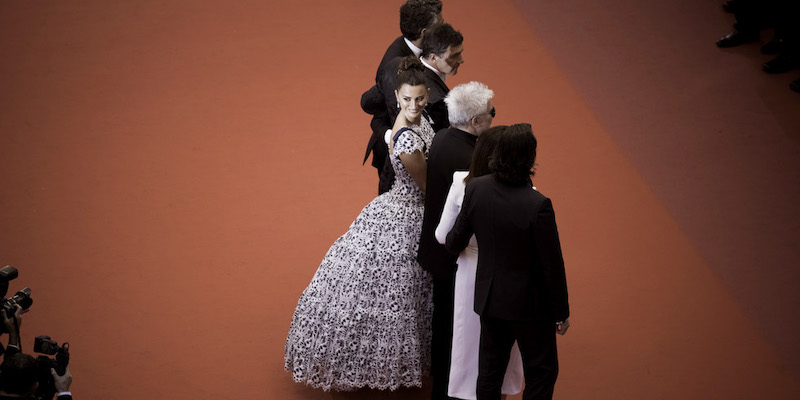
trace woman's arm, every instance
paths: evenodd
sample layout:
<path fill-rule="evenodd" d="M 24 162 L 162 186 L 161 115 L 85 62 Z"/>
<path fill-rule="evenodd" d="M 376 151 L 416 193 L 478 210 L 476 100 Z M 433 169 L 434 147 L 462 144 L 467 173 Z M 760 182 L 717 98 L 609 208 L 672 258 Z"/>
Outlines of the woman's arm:
<path fill-rule="evenodd" d="M 397 117 L 394 124 L 392 128 L 391 134 L 387 142 L 389 150 L 389 154 L 394 154 L 394 141 L 393 139 L 397 132 L 404 127 L 408 126 L 408 122 L 403 113 L 400 113 Z"/>
<path fill-rule="evenodd" d="M 441 244 L 445 244 L 447 235 L 452 228 L 458 215 L 460 210 L 459 197 L 463 197 L 463 191 L 458 187 L 463 186 L 463 183 L 454 181 L 451 185 L 443 210 L 440 221 L 436 228 L 435 233 L 436 240 Z"/>
<path fill-rule="evenodd" d="M 427 164 L 424 154 L 419 150 L 417 150 L 412 153 L 402 153 L 398 156 L 407 171 L 417 186 L 425 193 L 426 188 L 426 176 Z"/>
<path fill-rule="evenodd" d="M 416 150 L 410 153 L 402 152 L 397 156 L 417 186 L 424 192 L 426 188 L 426 179 L 427 163 L 423 151 Z M 403 114 L 399 114 L 395 122 L 392 132 L 393 137 L 389 144 L 389 150 L 390 154 L 394 154 L 395 141 L 394 137 L 400 129 L 409 125 L 409 123 Z M 410 135 L 416 135 L 413 131 L 406 133 Z"/>
<path fill-rule="evenodd" d="M 545 198 L 537 213 L 536 221 L 533 227 L 533 234 L 534 242 L 548 289 L 555 322 L 559 323 L 565 321 L 569 316 L 569 309 L 567 287 L 564 262 L 551 199 Z M 568 325 L 562 329 L 565 332 Z"/>
<path fill-rule="evenodd" d="M 465 192 L 464 199 L 459 213 L 453 227 L 447 235 L 445 246 L 448 252 L 454 255 L 457 255 L 463 251 L 468 245 L 473 232 L 469 219 L 468 211 L 470 210 L 470 194 L 466 189 Z"/>

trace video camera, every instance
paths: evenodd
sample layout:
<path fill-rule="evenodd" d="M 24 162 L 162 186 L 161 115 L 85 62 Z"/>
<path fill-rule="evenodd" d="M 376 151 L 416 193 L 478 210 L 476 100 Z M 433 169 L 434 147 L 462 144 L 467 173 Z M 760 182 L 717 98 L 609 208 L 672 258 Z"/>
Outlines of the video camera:
<path fill-rule="evenodd" d="M 53 368 L 59 376 L 63 376 L 66 372 L 69 361 L 69 343 L 67 342 L 60 346 L 48 336 L 36 336 L 34 343 L 34 352 L 42 354 L 36 357 L 39 369 L 39 386 L 36 393 L 35 398 L 48 400 L 52 399 L 56 392 L 54 380 L 49 369 Z M 46 355 L 55 355 L 55 358 L 51 358 Z"/>
<path fill-rule="evenodd" d="M 8 291 L 10 281 L 18 277 L 18 273 L 17 269 L 11 266 L 5 266 L 0 271 L 0 296 L 4 297 L 0 303 L 0 310 L 5 310 L 7 318 L 13 316 L 16 310 L 16 305 L 20 305 L 23 311 L 28 310 L 32 304 L 31 289 L 26 287 L 19 291 L 13 296 L 10 298 L 4 298 Z M 0 323 L 0 333 L 7 333 L 4 325 Z"/>

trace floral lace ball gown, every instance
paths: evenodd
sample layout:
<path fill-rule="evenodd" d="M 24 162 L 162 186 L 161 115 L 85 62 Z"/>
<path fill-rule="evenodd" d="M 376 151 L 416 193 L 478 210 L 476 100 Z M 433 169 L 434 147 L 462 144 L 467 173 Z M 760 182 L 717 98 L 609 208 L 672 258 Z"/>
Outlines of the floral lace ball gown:
<path fill-rule="evenodd" d="M 424 152 L 425 156 L 435 134 L 426 118 L 421 118 L 421 124 L 397 135 L 390 161 L 396 173 L 396 180 L 390 191 L 378 196 L 364 208 L 346 232 L 333 243 L 308 286 L 301 295 L 292 320 L 285 347 L 285 367 L 296 381 L 327 390 L 347 391 L 365 387 L 386 390 L 422 385 L 422 376 L 429 373 L 432 305 L 432 280 L 416 261 L 424 204 L 424 194 L 415 184 L 398 157 L 402 153 Z"/>

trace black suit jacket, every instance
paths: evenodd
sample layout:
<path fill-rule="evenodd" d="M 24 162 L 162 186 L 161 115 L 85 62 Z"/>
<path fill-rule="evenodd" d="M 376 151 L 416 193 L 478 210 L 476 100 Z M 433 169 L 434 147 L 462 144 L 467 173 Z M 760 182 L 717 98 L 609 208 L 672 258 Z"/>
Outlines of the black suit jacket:
<path fill-rule="evenodd" d="M 400 36 L 390 44 L 381 60 L 378 68 L 376 72 L 375 82 L 377 83 L 381 77 L 383 72 L 383 68 L 391 61 L 396 58 L 401 58 L 415 54 L 413 52 L 406 43 L 403 36 Z"/>
<path fill-rule="evenodd" d="M 564 321 L 569 315 L 569 309 L 564 264 L 552 205 L 549 199 L 528 185 L 510 186 L 497 181 L 493 174 L 472 179 L 467 185 L 461 211 L 446 241 L 447 250 L 457 254 L 466 247 L 472 234 L 476 235 L 479 249 L 475 291 L 475 311 L 482 316 L 514 321 L 530 321 L 535 320 L 553 322 Z"/>
<path fill-rule="evenodd" d="M 425 68 L 424 73 L 430 86 L 430 90 L 426 109 L 428 113 L 434 121 L 433 127 L 437 130 L 449 127 L 450 126 L 448 118 L 447 108 L 444 99 L 449 92 L 449 89 L 446 85 L 436 73 L 428 68 Z"/>
<path fill-rule="evenodd" d="M 369 140 L 364 159 L 364 163 L 376 145 L 383 143 L 382 147 L 386 147 L 383 137 L 387 129 L 391 129 L 396 115 L 395 111 L 394 117 L 390 117 L 385 104 L 384 96 L 378 86 L 378 82 L 384 75 L 384 71 L 389 63 L 394 60 L 414 54 L 405 41 L 403 36 L 400 36 L 390 44 L 381 60 L 376 72 L 375 82 L 377 83 L 362 95 L 361 104 L 363 110 L 367 113 L 373 115 L 370 125 L 372 129 L 372 134 Z M 384 159 L 377 160 L 373 158 L 372 165 L 376 167 L 384 162 Z M 396 73 L 397 62 L 396 61 L 393 68 Z"/>
<path fill-rule="evenodd" d="M 422 228 L 417 259 L 422 267 L 438 279 L 451 279 L 456 269 L 456 262 L 457 256 L 450 254 L 436 239 L 434 234 L 442 213 L 455 171 L 464 171 L 469 169 L 477 137 L 469 133 L 456 128 L 450 127 L 437 132 L 431 146 L 427 162 L 426 189 L 425 204 Z"/>

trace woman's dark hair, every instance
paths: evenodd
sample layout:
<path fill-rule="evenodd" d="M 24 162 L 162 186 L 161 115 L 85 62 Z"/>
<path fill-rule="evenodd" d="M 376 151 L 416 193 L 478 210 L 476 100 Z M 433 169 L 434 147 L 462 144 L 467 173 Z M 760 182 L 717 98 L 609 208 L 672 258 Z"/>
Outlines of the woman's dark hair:
<path fill-rule="evenodd" d="M 489 163 L 490 167 L 498 180 L 509 185 L 518 185 L 525 184 L 530 182 L 530 178 L 534 173 L 532 169 L 535 163 L 537 142 L 532 130 L 531 125 L 522 123 L 509 126 L 505 131 Z"/>
<path fill-rule="evenodd" d="M 482 132 L 477 141 L 472 157 L 468 175 L 464 180 L 465 183 L 469 182 L 471 179 L 492 173 L 489 166 L 490 160 L 494 155 L 495 150 L 502 137 L 508 126 L 501 125 L 492 127 Z"/>
<path fill-rule="evenodd" d="M 403 84 L 407 84 L 413 86 L 423 85 L 429 87 L 427 80 L 424 74 L 424 70 L 425 68 L 419 59 L 412 55 L 402 58 L 400 61 L 395 81 L 396 85 L 395 89 L 399 89 Z"/>

